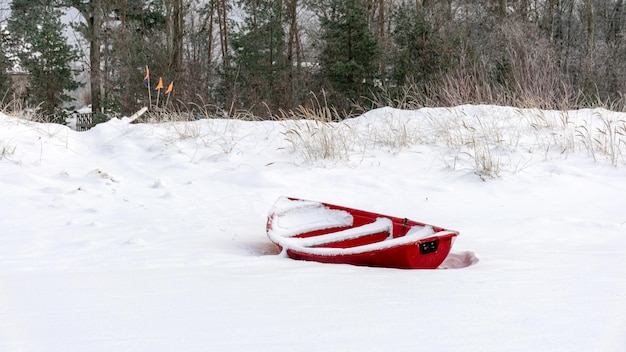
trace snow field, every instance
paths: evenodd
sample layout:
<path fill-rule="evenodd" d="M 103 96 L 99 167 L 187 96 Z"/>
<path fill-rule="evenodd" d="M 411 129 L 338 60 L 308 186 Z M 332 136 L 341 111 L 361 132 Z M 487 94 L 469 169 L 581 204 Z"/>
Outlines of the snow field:
<path fill-rule="evenodd" d="M 60 125 L 39 124 L 0 115 L 0 351 L 321 351 L 453 351 L 622 351 L 626 343 L 626 192 L 622 137 L 618 132 L 625 115 L 601 110 L 558 112 L 479 106 L 409 111 L 379 109 L 343 123 L 324 123 L 328 144 L 313 143 L 318 135 L 308 122 L 207 120 L 157 125 L 112 120 L 80 134 Z M 473 252 L 481 261 L 463 269 L 433 270 L 402 270 L 300 262 L 281 257 L 265 233 L 265 221 L 272 205 L 281 195 L 316 200 L 407 218 L 460 231 L 452 249 L 454 255 Z M 301 140 L 288 130 L 298 130 Z M 323 153 L 338 143 L 333 153 Z"/>

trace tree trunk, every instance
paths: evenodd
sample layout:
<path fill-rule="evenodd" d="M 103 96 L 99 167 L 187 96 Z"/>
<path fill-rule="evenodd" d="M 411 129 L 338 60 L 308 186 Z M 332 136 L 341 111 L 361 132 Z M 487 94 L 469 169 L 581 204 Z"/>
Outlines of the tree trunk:
<path fill-rule="evenodd" d="M 183 7 L 182 0 L 170 0 L 167 7 L 168 27 L 168 31 L 169 61 L 168 65 L 170 70 L 176 74 L 174 75 L 179 75 L 182 69 L 183 47 L 183 30 L 184 26 L 183 15 Z"/>
<path fill-rule="evenodd" d="M 623 18 L 623 0 L 618 0 L 615 4 L 609 22 L 610 23 L 608 31 L 607 40 L 612 43 L 619 43 L 621 35 L 623 21 L 622 16 Z"/>
<path fill-rule="evenodd" d="M 507 15 L 507 9 L 508 5 L 507 4 L 507 0 L 496 0 L 496 5 L 495 3 L 497 16 L 501 18 L 505 18 Z"/>
<path fill-rule="evenodd" d="M 92 2 L 91 17 L 89 17 L 88 25 L 91 33 L 90 48 L 90 87 L 91 93 L 92 113 L 101 113 L 101 83 L 102 79 L 101 64 L 101 54 L 100 50 L 101 46 L 102 10 L 102 4 L 101 0 L 93 0 Z"/>
<path fill-rule="evenodd" d="M 297 63 L 297 67 L 299 67 L 301 62 L 300 54 L 299 49 L 299 40 L 297 20 L 297 8 L 298 0 L 291 0 L 288 5 L 289 7 L 289 15 L 290 25 L 288 42 L 287 55 L 287 60 L 289 64 L 293 67 L 293 62 Z"/>
<path fill-rule="evenodd" d="M 557 24 L 558 16 L 560 16 L 560 12 L 557 11 L 558 0 L 548 0 L 548 3 L 546 7 L 546 13 L 545 18 L 546 20 L 545 27 L 550 39 L 554 44 L 557 30 Z"/>
<path fill-rule="evenodd" d="M 385 33 L 385 7 L 384 0 L 379 0 L 379 37 L 381 41 L 381 43 L 384 43 Z"/>
<path fill-rule="evenodd" d="M 214 36 L 213 29 L 214 22 L 215 4 L 216 0 L 211 0 L 209 6 L 210 6 L 209 11 L 209 25 L 207 43 L 207 66 L 206 73 L 207 71 L 207 76 L 206 80 L 208 84 L 210 84 L 211 78 L 212 69 L 213 43 L 213 34 Z"/>
<path fill-rule="evenodd" d="M 220 43 L 223 63 L 226 67 L 228 64 L 228 44 L 227 21 L 227 11 L 226 0 L 218 0 L 219 7 L 218 12 L 218 16 L 220 31 Z"/>
<path fill-rule="evenodd" d="M 79 12 L 84 19 L 87 25 L 82 34 L 89 44 L 90 87 L 92 111 L 100 114 L 101 106 L 102 73 L 101 64 L 101 49 L 102 39 L 101 35 L 103 19 L 103 15 L 102 0 L 89 0 L 87 3 L 80 0 L 59 0 L 51 2 L 58 7 L 73 7 Z"/>
<path fill-rule="evenodd" d="M 522 21 L 527 22 L 528 20 L 529 0 L 520 0 L 519 5 L 519 10 L 518 8 L 519 15 L 522 20 Z"/>
<path fill-rule="evenodd" d="M 587 75 L 589 75 L 591 71 L 591 66 L 593 55 L 595 43 L 595 16 L 594 5 L 591 0 L 587 0 L 586 5 L 586 34 L 585 57 L 584 70 Z"/>

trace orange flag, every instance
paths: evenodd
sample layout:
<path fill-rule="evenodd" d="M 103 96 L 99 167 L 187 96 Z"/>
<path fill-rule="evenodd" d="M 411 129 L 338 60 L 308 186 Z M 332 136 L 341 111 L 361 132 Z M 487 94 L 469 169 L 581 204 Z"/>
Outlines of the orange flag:
<path fill-rule="evenodd" d="M 149 86 L 149 69 L 147 65 L 146 68 L 146 74 L 144 80 L 144 85 Z"/>
<path fill-rule="evenodd" d="M 173 80 L 168 86 L 167 90 L 166 90 L 165 94 L 170 94 L 173 89 Z"/>
<path fill-rule="evenodd" d="M 161 78 L 160 76 L 159 81 L 156 87 L 155 86 L 155 90 L 159 90 L 163 88 L 163 84 L 162 77 Z"/>

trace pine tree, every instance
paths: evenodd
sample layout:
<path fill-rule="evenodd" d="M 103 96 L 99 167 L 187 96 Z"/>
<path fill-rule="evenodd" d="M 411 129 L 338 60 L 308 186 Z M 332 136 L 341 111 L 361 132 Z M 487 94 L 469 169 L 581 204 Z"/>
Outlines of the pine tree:
<path fill-rule="evenodd" d="M 259 106 L 258 113 L 267 113 L 267 107 L 272 111 L 278 108 L 284 95 L 286 78 L 288 70 L 286 55 L 286 36 L 283 26 L 283 13 L 282 0 L 258 0 L 245 2 L 242 4 L 248 15 L 240 29 L 232 38 L 231 43 L 234 52 L 232 61 L 235 65 L 227 71 L 223 81 L 227 85 L 231 85 L 231 91 L 236 91 L 232 99 L 239 102 L 246 109 L 255 109 L 255 103 L 264 103 L 268 107 Z"/>
<path fill-rule="evenodd" d="M 321 54 L 320 61 L 322 68 L 322 74 L 335 90 L 347 98 L 355 100 L 367 94 L 374 85 L 374 81 L 378 73 L 379 44 L 368 26 L 366 6 L 363 0 L 332 0 L 329 16 L 321 19 L 321 24 L 325 46 Z"/>
<path fill-rule="evenodd" d="M 74 80 L 71 63 L 78 59 L 77 51 L 67 43 L 67 39 L 63 35 L 64 27 L 60 20 L 61 12 L 50 5 L 48 1 L 13 0 L 11 6 L 11 16 L 8 21 L 8 29 L 10 33 L 12 49 L 18 59 L 21 66 L 29 75 L 29 85 L 27 93 L 30 104 L 41 107 L 44 112 L 51 115 L 65 102 L 70 101 L 67 91 L 74 90 L 81 85 Z"/>
<path fill-rule="evenodd" d="M 428 22 L 423 11 L 417 11 L 414 5 L 404 2 L 395 9 L 392 16 L 395 24 L 392 34 L 392 38 L 394 43 L 394 49 L 390 58 L 389 62 L 393 64 L 392 80 L 397 85 L 401 85 L 409 81 L 418 82 L 427 80 L 431 74 L 432 75 L 442 69 L 439 54 L 439 50 L 434 43 L 432 26 Z"/>
<path fill-rule="evenodd" d="M 0 31 L 0 108 L 3 108 L 8 102 L 6 98 L 10 96 L 12 88 L 11 82 L 7 74 L 10 66 L 10 61 L 8 55 L 7 57 L 8 52 L 7 48 L 9 43 L 8 40 L 9 38 L 8 33 L 3 27 Z"/>

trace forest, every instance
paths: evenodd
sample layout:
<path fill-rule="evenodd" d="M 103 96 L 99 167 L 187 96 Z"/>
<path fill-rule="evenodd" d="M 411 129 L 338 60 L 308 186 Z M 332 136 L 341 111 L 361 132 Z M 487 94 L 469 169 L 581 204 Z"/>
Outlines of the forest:
<path fill-rule="evenodd" d="M 5 111 L 30 108 L 45 116 L 54 114 L 63 107 L 90 104 L 95 111 L 129 114 L 146 105 L 154 111 L 176 111 L 218 117 L 251 117 L 258 119 L 305 117 L 309 111 L 326 114 L 333 119 L 347 118 L 376 107 L 389 106 L 409 109 L 467 104 L 489 104 L 541 109 L 573 109 L 598 106 L 624 111 L 626 84 L 626 14 L 623 0 L 181 0 L 12 0 L 3 7 L 0 65 L 0 101 Z M 67 12 L 77 13 L 73 22 L 62 20 Z M 84 90 L 77 102 L 69 93 Z M 165 87 L 156 90 L 160 77 Z M 25 83 L 16 85 L 18 75 Z"/>

